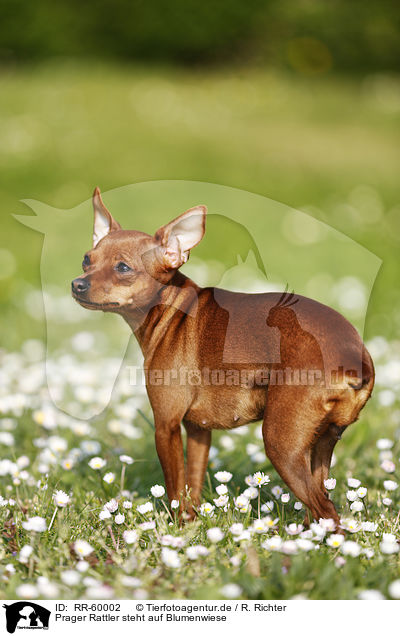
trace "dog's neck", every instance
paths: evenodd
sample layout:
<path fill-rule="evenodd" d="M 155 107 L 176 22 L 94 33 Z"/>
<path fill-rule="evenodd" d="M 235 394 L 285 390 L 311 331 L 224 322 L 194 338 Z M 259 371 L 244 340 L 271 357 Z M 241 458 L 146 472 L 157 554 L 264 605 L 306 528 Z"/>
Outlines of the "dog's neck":
<path fill-rule="evenodd" d="M 178 311 L 195 316 L 197 311 L 197 302 L 198 294 L 201 288 L 193 281 L 178 270 L 169 283 L 161 287 L 152 305 L 147 308 L 133 308 L 121 313 L 125 320 L 129 325 L 138 341 L 145 358 L 151 356 L 167 328 L 170 321 Z"/>

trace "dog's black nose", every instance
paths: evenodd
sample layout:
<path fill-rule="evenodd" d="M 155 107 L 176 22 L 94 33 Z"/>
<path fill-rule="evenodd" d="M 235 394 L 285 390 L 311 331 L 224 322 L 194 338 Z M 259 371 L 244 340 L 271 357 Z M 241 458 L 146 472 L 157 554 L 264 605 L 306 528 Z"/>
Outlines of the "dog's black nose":
<path fill-rule="evenodd" d="M 83 293 L 87 291 L 89 289 L 90 285 L 90 281 L 86 278 L 77 278 L 72 281 L 71 285 L 72 287 L 72 291 L 76 293 Z"/>

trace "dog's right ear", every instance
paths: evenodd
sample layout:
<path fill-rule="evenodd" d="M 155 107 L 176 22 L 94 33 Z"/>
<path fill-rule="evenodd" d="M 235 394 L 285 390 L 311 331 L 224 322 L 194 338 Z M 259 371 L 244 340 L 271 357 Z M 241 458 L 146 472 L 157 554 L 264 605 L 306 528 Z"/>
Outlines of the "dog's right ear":
<path fill-rule="evenodd" d="M 164 267 L 168 270 L 177 269 L 188 260 L 190 251 L 194 247 L 200 242 L 204 235 L 207 210 L 206 206 L 200 205 L 188 210 L 172 221 L 158 230 L 155 235 L 155 238 L 160 245 L 161 257 Z"/>
<path fill-rule="evenodd" d="M 100 190 L 97 186 L 94 191 L 92 201 L 93 201 L 94 217 L 93 240 L 93 249 L 103 237 L 111 232 L 122 229 L 119 223 L 115 221 L 103 202 L 101 196 Z"/>

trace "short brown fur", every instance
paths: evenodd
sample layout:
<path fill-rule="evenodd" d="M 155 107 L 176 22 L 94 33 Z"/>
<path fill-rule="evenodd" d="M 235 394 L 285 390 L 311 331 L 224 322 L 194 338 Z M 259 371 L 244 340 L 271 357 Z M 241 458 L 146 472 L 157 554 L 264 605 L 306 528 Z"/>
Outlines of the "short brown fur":
<path fill-rule="evenodd" d="M 156 448 L 164 474 L 169 500 L 178 499 L 190 518 L 194 516 L 199 502 L 208 459 L 212 428 L 228 429 L 254 421 L 263 420 L 263 437 L 267 456 L 296 497 L 307 506 L 313 518 L 331 518 L 339 525 L 339 517 L 324 485 L 328 477 L 333 449 L 345 428 L 354 421 L 371 394 L 374 382 L 373 363 L 357 332 L 347 320 L 331 308 L 299 295 L 282 293 L 245 294 L 210 288 L 202 288 L 178 271 L 187 259 L 190 251 L 204 235 L 206 211 L 203 205 L 189 210 L 151 236 L 140 232 L 122 230 L 102 202 L 100 191 L 96 188 L 93 197 L 95 215 L 94 246 L 84 258 L 84 275 L 72 281 L 72 295 L 83 307 L 119 313 L 131 327 L 142 349 L 147 374 L 154 372 L 174 379 L 168 383 L 147 382 L 147 391 L 154 415 Z M 228 374 L 267 372 L 268 380 L 247 386 L 227 382 L 223 384 L 183 382 L 177 380 L 183 369 L 194 371 L 209 369 Z M 187 461 L 185 470 L 181 428 L 183 422 L 187 433 Z M 295 370 L 290 382 L 285 375 L 288 369 Z"/>

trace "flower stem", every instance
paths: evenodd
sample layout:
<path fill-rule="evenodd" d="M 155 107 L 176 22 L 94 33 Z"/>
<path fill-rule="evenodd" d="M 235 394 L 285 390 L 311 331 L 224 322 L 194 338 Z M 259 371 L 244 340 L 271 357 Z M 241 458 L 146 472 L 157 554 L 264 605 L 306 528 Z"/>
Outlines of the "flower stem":
<path fill-rule="evenodd" d="M 55 509 L 52 518 L 48 527 L 48 530 L 49 532 L 52 526 L 58 511 L 58 507 L 55 507 Z"/>
<path fill-rule="evenodd" d="M 166 505 L 163 499 L 161 499 L 161 502 L 167 512 L 167 513 L 174 524 L 174 519 L 172 515 L 170 510 L 169 509 Z"/>
<path fill-rule="evenodd" d="M 120 487 L 120 491 L 122 492 L 124 488 L 125 474 L 126 470 L 126 466 L 127 465 L 123 464 L 121 472 Z"/>
<path fill-rule="evenodd" d="M 112 529 L 111 526 L 107 526 L 108 530 L 112 540 L 114 547 L 116 551 L 117 553 L 118 551 L 118 546 L 116 542 L 114 534 Z"/>

